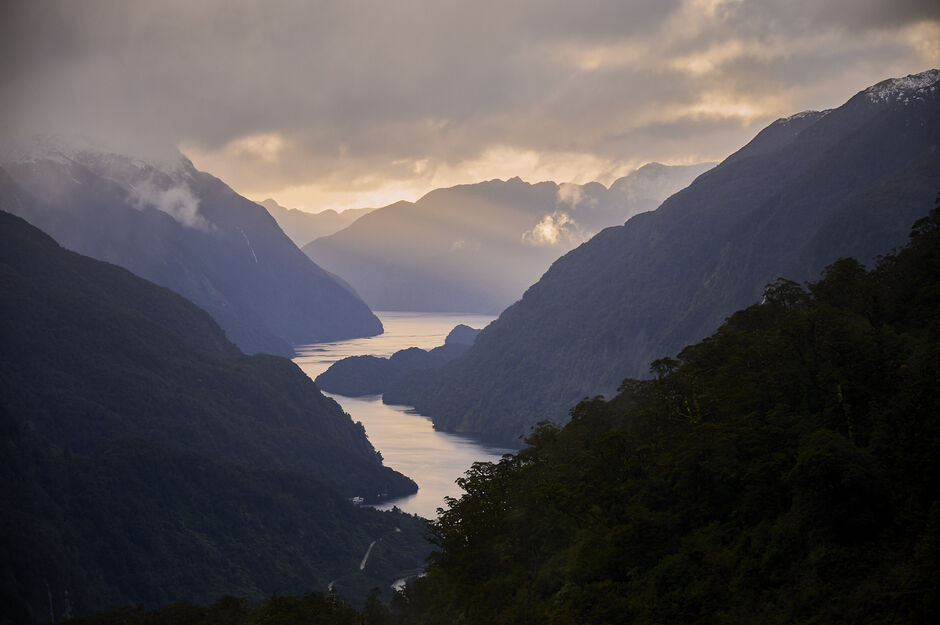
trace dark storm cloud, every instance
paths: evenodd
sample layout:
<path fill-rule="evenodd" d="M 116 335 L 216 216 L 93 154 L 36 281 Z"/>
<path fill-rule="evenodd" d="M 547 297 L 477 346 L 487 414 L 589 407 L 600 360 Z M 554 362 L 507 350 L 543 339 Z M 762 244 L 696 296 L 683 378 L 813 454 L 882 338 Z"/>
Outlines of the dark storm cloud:
<path fill-rule="evenodd" d="M 1 122 L 9 128 L 87 134 L 124 146 L 182 145 L 239 188 L 272 190 L 293 185 L 378 185 L 382 179 L 442 181 L 471 161 L 483 172 L 487 158 L 512 162 L 515 154 L 571 155 L 574 169 L 581 154 L 586 167 L 602 165 L 608 171 L 641 161 L 721 157 L 762 124 L 795 106 L 832 105 L 866 85 L 893 74 L 921 71 L 936 62 L 937 2 L 859 0 L 772 2 L 702 0 L 562 3 L 525 0 L 494 2 L 327 2 L 119 1 L 5 2 L 0 37 L 3 77 L 0 93 Z"/>

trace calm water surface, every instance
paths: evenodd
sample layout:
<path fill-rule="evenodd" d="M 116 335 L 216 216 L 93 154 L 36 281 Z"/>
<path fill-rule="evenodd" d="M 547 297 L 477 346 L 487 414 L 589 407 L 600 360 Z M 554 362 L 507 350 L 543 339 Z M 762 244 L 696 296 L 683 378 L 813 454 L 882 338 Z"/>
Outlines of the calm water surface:
<path fill-rule="evenodd" d="M 394 505 L 407 512 L 434 519 L 437 507 L 443 507 L 445 496 L 457 497 L 462 493 L 454 482 L 476 461 L 495 461 L 512 450 L 489 446 L 471 437 L 435 431 L 429 419 L 415 413 L 405 406 L 389 406 L 382 404 L 380 395 L 355 398 L 328 394 L 341 404 L 354 420 L 362 422 L 373 446 L 381 452 L 386 465 L 412 478 L 418 483 L 419 491 L 415 495 L 390 501 L 379 507 L 385 509 Z M 461 323 L 481 329 L 496 317 L 485 315 L 390 312 L 375 312 L 384 325 L 385 333 L 377 337 L 297 346 L 298 356 L 294 360 L 312 380 L 337 360 L 354 355 L 369 355 L 388 357 L 398 350 L 413 347 L 428 349 L 442 345 L 446 336 L 454 326 Z"/>

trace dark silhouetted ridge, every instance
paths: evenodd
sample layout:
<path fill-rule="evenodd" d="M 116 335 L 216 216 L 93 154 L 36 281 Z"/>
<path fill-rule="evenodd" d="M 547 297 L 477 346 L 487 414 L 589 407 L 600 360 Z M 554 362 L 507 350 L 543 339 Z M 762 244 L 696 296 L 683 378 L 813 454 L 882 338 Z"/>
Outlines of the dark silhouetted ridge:
<path fill-rule="evenodd" d="M 421 566 L 421 524 L 396 515 L 356 508 L 346 500 L 357 495 L 369 499 L 415 492 L 412 480 L 384 466 L 362 429 L 289 360 L 271 355 L 242 355 L 208 314 L 171 290 L 149 283 L 124 269 L 65 250 L 21 218 L 0 211 L 0 443 L 3 447 L 0 558 L 3 580 L 0 612 L 19 622 L 46 620 L 50 601 L 60 618 L 70 604 L 74 614 L 119 603 L 157 605 L 181 599 L 206 603 L 225 593 L 261 598 L 278 589 L 304 592 L 355 570 L 368 543 L 401 527 L 408 537 L 365 584 L 387 586 L 404 570 Z"/>

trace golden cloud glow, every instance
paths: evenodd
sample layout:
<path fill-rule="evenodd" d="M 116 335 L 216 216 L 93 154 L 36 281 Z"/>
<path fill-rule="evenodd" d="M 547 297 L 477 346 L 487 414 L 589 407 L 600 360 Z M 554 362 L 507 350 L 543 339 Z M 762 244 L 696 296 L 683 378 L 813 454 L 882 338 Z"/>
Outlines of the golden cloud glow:
<path fill-rule="evenodd" d="M 638 40 L 627 40 L 603 45 L 577 45 L 569 44 L 556 49 L 553 54 L 560 61 L 575 69 L 586 72 L 615 69 L 639 65 L 651 56 L 649 47 L 645 42 Z"/>
<path fill-rule="evenodd" d="M 553 213 L 544 215 L 538 224 L 522 235 L 522 241 L 530 245 L 545 246 L 554 245 L 563 240 L 567 243 L 586 240 L 584 236 L 576 222 L 566 213 L 562 211 L 556 211 Z"/>
<path fill-rule="evenodd" d="M 410 160 L 402 159 L 392 162 L 387 172 L 354 176 L 335 175 L 305 184 L 271 187 L 256 184 L 248 188 L 234 184 L 236 180 L 223 178 L 246 196 L 259 201 L 271 197 L 284 206 L 315 212 L 330 209 L 340 211 L 348 208 L 381 207 L 401 200 L 414 201 L 433 189 L 499 178 L 506 179 L 517 176 L 532 183 L 547 180 L 580 183 L 597 181 L 608 184 L 646 162 L 633 159 L 612 162 L 595 154 L 572 152 L 543 152 L 517 149 L 507 146 L 493 146 L 474 158 L 454 163 L 440 163 L 428 158 Z M 231 156 L 228 147 L 217 152 L 200 151 L 183 145 L 181 150 L 201 169 L 217 172 L 224 171 L 224 161 Z M 705 159 L 687 156 L 674 164 L 697 162 Z"/>
<path fill-rule="evenodd" d="M 686 116 L 695 117 L 705 117 L 730 118 L 739 120 L 743 124 L 748 124 L 757 119 L 767 117 L 770 112 L 780 107 L 768 107 L 763 103 L 753 100 L 749 101 L 739 94 L 720 92 L 708 92 L 701 95 L 698 101 L 683 110 Z"/>
<path fill-rule="evenodd" d="M 287 141 L 278 133 L 264 133 L 246 136 L 235 139 L 227 143 L 221 151 L 230 157 L 239 158 L 248 158 L 260 160 L 266 163 L 275 163 L 287 145 Z"/>
<path fill-rule="evenodd" d="M 761 46 L 747 46 L 739 40 L 729 40 L 712 46 L 704 51 L 671 60 L 669 64 L 672 69 L 694 75 L 701 75 L 709 73 L 724 64 L 739 58 L 749 51 L 763 51 Z"/>
<path fill-rule="evenodd" d="M 510 178 L 516 176 L 529 181 L 553 180 L 559 182 L 585 183 L 595 180 L 606 183 L 633 170 L 641 163 L 633 159 L 615 162 L 587 152 L 526 150 L 503 145 L 489 148 L 476 158 L 449 165 L 438 165 L 431 181 L 435 187 L 456 184 L 470 180 L 486 180 L 496 178 Z"/>
<path fill-rule="evenodd" d="M 918 51 L 922 58 L 925 66 L 936 67 L 940 62 L 940 23 L 936 22 L 921 22 L 905 29 L 904 36 L 911 47 Z"/>
<path fill-rule="evenodd" d="M 249 197 L 258 201 L 272 196 L 279 204 L 291 208 L 296 208 L 314 213 L 329 209 L 340 211 L 350 208 L 375 208 L 385 206 L 401 200 L 414 201 L 430 190 L 425 185 L 409 180 L 376 180 L 372 186 L 356 189 L 342 189 L 316 183 L 252 191 Z"/>

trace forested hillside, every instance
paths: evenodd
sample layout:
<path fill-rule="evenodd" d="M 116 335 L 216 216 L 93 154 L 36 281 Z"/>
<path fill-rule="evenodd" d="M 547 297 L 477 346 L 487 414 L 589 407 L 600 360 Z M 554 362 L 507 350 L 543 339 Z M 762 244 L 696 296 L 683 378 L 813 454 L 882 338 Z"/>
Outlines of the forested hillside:
<path fill-rule="evenodd" d="M 246 356 L 230 343 L 209 315 L 170 290 L 144 281 L 124 269 L 70 252 L 18 217 L 0 212 L 0 484 L 0 575 L 3 579 L 0 612 L 12 622 L 46 621 L 126 602 L 156 607 L 179 599 L 207 603 L 228 592 L 259 600 L 273 591 L 304 592 L 340 579 L 336 587 L 362 598 L 371 585 L 383 586 L 420 566 L 423 556 L 423 522 L 406 516 L 353 507 L 348 498 L 412 493 L 415 482 L 385 466 L 362 429 L 289 360 L 267 355 Z M 370 543 L 382 539 L 369 567 L 360 572 L 359 563 Z"/>
<path fill-rule="evenodd" d="M 565 428 L 547 425 L 532 434 L 529 448 L 496 464 L 476 464 L 461 484 L 466 493 L 433 523 L 436 545 L 428 575 L 409 588 L 400 605 L 406 623 L 873 623 L 927 623 L 940 611 L 940 556 L 940 397 L 940 208 L 915 225 L 910 245 L 868 273 L 854 260 L 839 260 L 806 289 L 784 279 L 767 286 L 762 302 L 734 314 L 712 337 L 653 363 L 654 380 L 626 380 L 615 399 L 582 401 Z"/>

